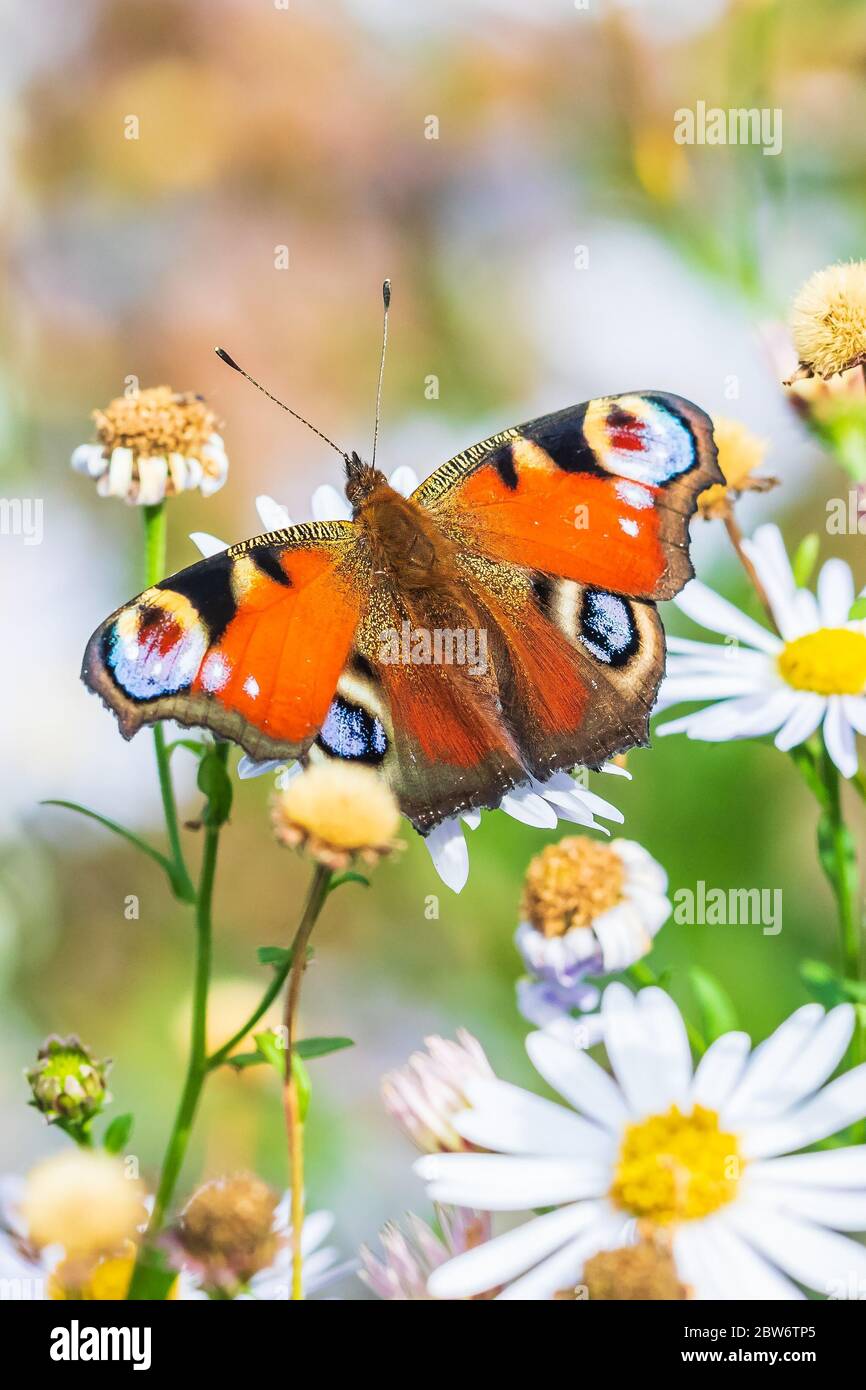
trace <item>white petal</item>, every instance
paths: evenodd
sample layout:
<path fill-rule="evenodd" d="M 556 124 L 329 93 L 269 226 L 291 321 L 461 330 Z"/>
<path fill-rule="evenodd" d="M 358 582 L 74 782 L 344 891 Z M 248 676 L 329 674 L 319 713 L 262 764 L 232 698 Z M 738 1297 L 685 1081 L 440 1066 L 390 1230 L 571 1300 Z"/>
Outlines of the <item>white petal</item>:
<path fill-rule="evenodd" d="M 678 608 L 694 621 L 707 628 L 720 634 L 736 638 L 761 651 L 774 655 L 780 651 L 783 644 L 779 638 L 743 613 L 732 604 L 696 579 L 692 579 L 674 600 Z"/>
<path fill-rule="evenodd" d="M 389 476 L 389 483 L 392 488 L 403 496 L 408 497 L 414 492 L 419 485 L 419 479 L 414 469 L 407 465 L 401 465 Z"/>
<path fill-rule="evenodd" d="M 106 471 L 109 465 L 109 460 L 105 453 L 102 445 L 94 444 L 84 444 L 77 447 L 71 457 L 71 466 L 75 471 L 87 474 L 90 478 L 98 478 Z"/>
<path fill-rule="evenodd" d="M 443 1204 L 478 1208 L 489 1211 L 519 1211 L 541 1206 L 550 1206 L 601 1195 L 610 1183 L 610 1164 L 587 1159 L 569 1159 L 475 1153 L 430 1155 L 417 1160 L 413 1170 L 428 1184 L 428 1197 Z"/>
<path fill-rule="evenodd" d="M 268 495 L 263 494 L 258 496 L 255 501 L 255 505 L 260 521 L 266 532 L 288 528 L 292 526 L 292 521 L 288 510 Z"/>
<path fill-rule="evenodd" d="M 866 735 L 866 698 L 859 696 L 844 696 L 842 700 L 845 715 L 856 732 L 862 735 Z"/>
<path fill-rule="evenodd" d="M 769 687 L 765 673 L 757 677 L 752 671 L 733 671 L 715 672 L 696 671 L 692 674 L 677 674 L 666 677 L 659 693 L 659 700 L 667 705 L 708 699 L 716 700 L 735 695 L 753 694 Z"/>
<path fill-rule="evenodd" d="M 616 1248 L 626 1242 L 623 1233 L 629 1223 L 619 1214 L 615 1215 L 599 1205 L 597 1217 L 589 1229 L 569 1241 L 567 1245 L 537 1265 L 526 1274 L 510 1283 L 497 1297 L 497 1301 L 549 1301 L 560 1290 L 572 1290 L 579 1283 L 585 1262 L 603 1248 Z"/>
<path fill-rule="evenodd" d="M 724 1110 L 724 1123 L 730 1125 L 736 1125 L 755 1113 L 762 1115 L 774 1107 L 777 1083 L 788 1068 L 795 1065 L 824 1016 L 823 1008 L 819 1004 L 810 1003 L 797 1010 L 754 1050 L 742 1080 Z"/>
<path fill-rule="evenodd" d="M 775 739 L 775 746 L 781 751 L 786 752 L 804 742 L 814 733 L 824 716 L 827 706 L 827 698 L 814 692 L 799 692 L 797 703 L 779 731 Z"/>
<path fill-rule="evenodd" d="M 624 814 L 614 805 L 595 793 L 585 788 L 573 786 L 572 799 L 585 806 L 593 813 L 621 825 L 624 821 Z"/>
<path fill-rule="evenodd" d="M 845 1237 L 798 1219 L 794 1215 L 777 1213 L 756 1202 L 737 1201 L 726 1214 L 726 1221 L 735 1227 L 747 1242 L 755 1246 L 773 1262 L 799 1282 L 819 1292 L 839 1297 L 840 1291 L 852 1283 L 859 1284 L 866 1279 L 866 1248 Z"/>
<path fill-rule="evenodd" d="M 866 1115 L 866 1064 L 862 1064 L 839 1077 L 799 1108 L 779 1118 L 758 1126 L 748 1128 L 742 1138 L 741 1145 L 745 1156 L 754 1158 L 774 1156 L 795 1151 L 819 1140 L 835 1134 Z"/>
<path fill-rule="evenodd" d="M 528 825 L 538 828 L 554 828 L 557 823 L 557 814 L 549 802 L 527 788 L 517 788 L 503 796 L 499 808 L 513 818 Z"/>
<path fill-rule="evenodd" d="M 577 1109 L 617 1136 L 630 1118 L 628 1109 L 618 1086 L 611 1076 L 585 1052 L 544 1031 L 530 1033 L 526 1041 L 527 1052 L 535 1068 L 547 1083 Z"/>
<path fill-rule="evenodd" d="M 726 1290 L 725 1297 L 729 1299 L 760 1301 L 796 1301 L 805 1297 L 800 1290 L 747 1243 L 732 1225 L 725 1220 L 723 1211 L 716 1220 L 705 1224 L 706 1244 L 715 1266 L 717 1275 Z"/>
<path fill-rule="evenodd" d="M 847 624 L 850 610 L 854 601 L 854 585 L 852 573 L 848 565 L 839 558 L 831 558 L 822 566 L 817 583 L 817 595 L 822 626 L 832 628 L 841 628 Z"/>
<path fill-rule="evenodd" d="M 806 1187 L 796 1184 L 784 1185 L 780 1183 L 752 1185 L 750 1182 L 744 1196 L 780 1211 L 786 1211 L 799 1218 L 840 1231 L 866 1231 L 866 1189 L 825 1191 L 817 1187 Z"/>
<path fill-rule="evenodd" d="M 208 533 L 200 532 L 194 532 L 189 534 L 189 538 L 205 558 L 222 552 L 228 549 L 228 544 Z"/>
<path fill-rule="evenodd" d="M 275 771 L 285 765 L 285 760 L 273 760 L 255 761 L 245 754 L 238 761 L 237 771 L 238 777 L 242 780 L 249 780 Z"/>
<path fill-rule="evenodd" d="M 434 1298 L 453 1299 L 467 1298 L 505 1283 L 520 1274 L 591 1226 L 598 1218 L 598 1204 L 586 1203 L 543 1215 L 457 1256 L 433 1272 L 428 1282 L 428 1290 Z"/>
<path fill-rule="evenodd" d="M 115 447 L 112 452 L 108 473 L 108 495 L 120 497 L 126 497 L 131 485 L 133 468 L 133 451 L 127 447 Z"/>
<path fill-rule="evenodd" d="M 459 1133 L 478 1147 L 498 1152 L 550 1156 L 576 1156 L 604 1159 L 611 1157 L 611 1142 L 608 1134 L 561 1105 L 499 1080 L 477 1080 L 467 1084 L 466 1093 L 472 1107 L 454 1115 L 452 1122 Z"/>
<path fill-rule="evenodd" d="M 797 1057 L 796 1066 L 787 1066 L 777 1078 L 772 1096 L 768 1098 L 771 1113 L 779 1114 L 804 1100 L 821 1086 L 835 1070 L 845 1054 L 854 1029 L 855 1016 L 853 1005 L 844 1003 L 832 1009 L 818 1025 Z"/>
<path fill-rule="evenodd" d="M 750 1182 L 772 1184 L 778 1182 L 803 1186 L 815 1185 L 827 1188 L 836 1187 L 850 1188 L 866 1187 L 866 1145 L 857 1145 L 804 1154 L 797 1154 L 753 1162 L 748 1169 Z"/>
<path fill-rule="evenodd" d="M 168 465 L 167 458 L 163 456 L 139 458 L 138 468 L 139 476 L 139 485 L 138 504 L 143 506 L 148 505 L 155 505 L 162 501 L 165 496 L 168 477 Z"/>
<path fill-rule="evenodd" d="M 433 829 L 424 839 L 437 873 L 444 883 L 456 893 L 460 893 L 468 880 L 469 870 L 469 855 L 460 821 L 454 818 L 449 818 Z"/>
<path fill-rule="evenodd" d="M 684 1223 L 675 1229 L 673 1237 L 673 1252 L 676 1268 L 681 1281 L 690 1287 L 693 1299 L 703 1301 L 727 1300 L 737 1296 L 725 1284 L 716 1254 L 716 1245 L 708 1222 L 693 1221 Z"/>
<path fill-rule="evenodd" d="M 605 763 L 600 767 L 599 771 L 606 774 L 620 776 L 632 781 L 632 775 L 627 768 L 611 761 Z"/>
<path fill-rule="evenodd" d="M 460 819 L 469 829 L 474 830 L 480 827 L 481 819 L 481 810 L 474 809 L 469 811 L 461 813 Z"/>
<path fill-rule="evenodd" d="M 742 1032 L 730 1032 L 719 1037 L 710 1045 L 698 1063 L 692 1084 L 691 1099 L 693 1105 L 701 1105 L 719 1112 L 725 1104 L 741 1076 L 751 1049 L 751 1041 L 748 1035 Z"/>
<path fill-rule="evenodd" d="M 831 759 L 843 777 L 850 778 L 856 774 L 858 767 L 858 760 L 854 732 L 846 716 L 842 699 L 838 696 L 831 696 L 828 701 L 828 706 L 823 725 L 823 734 L 824 742 Z"/>
<path fill-rule="evenodd" d="M 798 611 L 796 600 L 797 588 L 780 530 L 777 526 L 771 524 L 759 527 L 751 540 L 744 541 L 743 550 L 756 569 L 760 581 L 766 592 L 779 631 L 786 641 L 802 634 L 801 615 Z"/>
<path fill-rule="evenodd" d="M 633 1113 L 640 1116 L 666 1109 L 672 1103 L 685 1104 L 691 1079 L 691 1063 L 685 1027 L 675 1004 L 662 990 L 652 987 L 633 997 L 624 985 L 614 982 L 605 989 L 602 1004 L 606 1047 L 616 1078 Z"/>
<path fill-rule="evenodd" d="M 311 1213 L 306 1218 L 303 1223 L 301 1244 L 303 1254 L 306 1258 L 321 1245 L 331 1232 L 335 1223 L 335 1216 L 330 1212 L 323 1210 Z"/>
<path fill-rule="evenodd" d="M 347 499 L 333 485 L 325 484 L 318 487 L 313 494 L 311 505 L 314 519 L 318 521 L 341 520 L 351 520 L 352 512 Z"/>
<path fill-rule="evenodd" d="M 682 719 L 657 727 L 656 734 L 686 732 L 689 738 L 715 742 L 747 737 L 760 737 L 778 728 L 788 717 L 797 702 L 797 693 L 785 687 L 772 692 L 730 699 L 710 706 Z"/>

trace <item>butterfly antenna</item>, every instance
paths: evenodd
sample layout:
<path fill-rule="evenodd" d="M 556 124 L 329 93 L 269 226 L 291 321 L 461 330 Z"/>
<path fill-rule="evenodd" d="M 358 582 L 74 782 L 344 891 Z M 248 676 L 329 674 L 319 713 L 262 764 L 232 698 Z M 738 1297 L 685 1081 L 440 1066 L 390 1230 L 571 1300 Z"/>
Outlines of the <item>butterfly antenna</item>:
<path fill-rule="evenodd" d="M 391 287 L 390 280 L 386 279 L 383 284 L 382 292 L 383 296 L 383 327 L 382 344 L 377 389 L 374 431 L 371 466 L 375 467 L 380 415 L 382 387 L 388 332 L 388 318 L 391 294 Z"/>
<path fill-rule="evenodd" d="M 218 357 L 231 368 L 237 372 L 272 401 L 298 421 L 306 426 L 315 434 L 337 452 L 344 460 L 348 462 L 348 454 L 309 421 L 282 402 L 235 362 L 233 358 L 221 347 L 217 347 L 215 351 Z"/>

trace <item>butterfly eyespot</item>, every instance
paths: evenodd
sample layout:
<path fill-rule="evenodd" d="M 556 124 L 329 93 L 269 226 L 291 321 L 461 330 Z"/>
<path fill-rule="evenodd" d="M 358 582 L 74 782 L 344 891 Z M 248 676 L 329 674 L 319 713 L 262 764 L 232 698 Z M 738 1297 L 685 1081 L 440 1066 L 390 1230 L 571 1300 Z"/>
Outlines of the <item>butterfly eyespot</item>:
<path fill-rule="evenodd" d="M 380 720 L 359 705 L 353 704 L 338 695 L 333 701 L 318 736 L 317 742 L 324 752 L 342 759 L 377 764 L 383 760 L 388 748 L 387 734 Z"/>
<path fill-rule="evenodd" d="M 611 666 L 622 666 L 637 651 L 639 640 L 636 624 L 629 604 L 618 595 L 589 589 L 584 593 L 579 620 L 578 638 L 597 659 Z"/>
<path fill-rule="evenodd" d="M 696 442 L 687 421 L 661 401 L 648 396 L 631 396 L 612 401 L 603 398 L 590 403 L 585 414 L 584 432 L 599 465 L 631 483 L 660 487 L 692 469 L 699 462 Z"/>

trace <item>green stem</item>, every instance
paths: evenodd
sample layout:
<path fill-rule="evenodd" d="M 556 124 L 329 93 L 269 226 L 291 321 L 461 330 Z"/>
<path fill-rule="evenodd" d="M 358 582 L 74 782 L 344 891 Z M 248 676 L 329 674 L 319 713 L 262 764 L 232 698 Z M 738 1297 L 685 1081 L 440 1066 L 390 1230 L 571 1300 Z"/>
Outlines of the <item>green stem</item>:
<path fill-rule="evenodd" d="M 296 1024 L 302 979 L 307 963 L 307 948 L 309 939 L 328 894 L 333 871 L 317 863 L 301 920 L 291 946 L 291 967 L 285 1005 L 286 1055 L 284 1086 L 284 1108 L 291 1165 L 291 1226 L 292 1268 L 291 1301 L 304 1300 L 302 1241 L 304 1217 L 304 1120 L 293 1057 Z"/>
<path fill-rule="evenodd" d="M 152 728 L 159 783 L 173 867 L 173 880 L 177 894 L 183 901 L 195 902 L 195 892 L 184 858 L 181 844 L 179 822 L 163 726 L 159 722 Z M 167 542 L 167 516 L 164 502 L 143 508 L 145 539 L 145 584 L 148 589 L 165 577 Z"/>
<path fill-rule="evenodd" d="M 142 1269 L 146 1260 L 145 1251 L 161 1229 L 184 1162 L 201 1093 L 208 1071 L 206 1040 L 208 995 L 212 953 L 212 904 L 220 825 L 206 825 L 205 837 L 196 908 L 196 957 L 189 1057 L 184 1085 L 162 1166 L 159 1183 L 147 1231 L 147 1239 L 142 1244 L 128 1296 L 132 1300 L 141 1297 Z M 227 747 L 218 751 L 227 753 Z"/>

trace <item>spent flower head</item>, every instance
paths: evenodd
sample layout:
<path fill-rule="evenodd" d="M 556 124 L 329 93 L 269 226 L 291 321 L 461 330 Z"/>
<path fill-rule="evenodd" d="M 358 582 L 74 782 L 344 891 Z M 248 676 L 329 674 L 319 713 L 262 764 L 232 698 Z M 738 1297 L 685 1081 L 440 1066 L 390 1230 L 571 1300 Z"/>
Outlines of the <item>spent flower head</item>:
<path fill-rule="evenodd" d="M 272 1265 L 283 1239 L 275 1230 L 275 1218 L 280 1198 L 255 1175 L 241 1174 L 210 1181 L 196 1191 L 184 1209 L 168 1240 L 176 1262 L 192 1271 L 206 1291 L 233 1295 L 244 1289 L 254 1275 Z"/>
<path fill-rule="evenodd" d="M 791 313 L 791 329 L 802 375 L 826 378 L 866 364 L 866 261 L 834 264 L 814 273 L 801 287 L 793 302 Z"/>
<path fill-rule="evenodd" d="M 690 1290 L 680 1279 L 673 1256 L 669 1234 L 648 1229 L 636 1243 L 596 1253 L 585 1263 L 582 1280 L 589 1301 L 682 1301 L 691 1298 Z"/>
<path fill-rule="evenodd" d="M 456 1152 L 473 1148 L 458 1133 L 453 1124 L 455 1116 L 469 1105 L 466 1088 L 476 1079 L 493 1079 L 494 1073 L 480 1043 L 466 1029 L 458 1029 L 456 1042 L 435 1035 L 425 1039 L 426 1050 L 413 1053 L 405 1066 L 385 1075 L 381 1087 L 385 1108 L 419 1149 L 425 1153 Z"/>
<path fill-rule="evenodd" d="M 723 518 L 729 514 L 731 503 L 741 494 L 748 491 L 765 492 L 777 485 L 778 479 L 755 474 L 755 470 L 762 464 L 767 448 L 766 442 L 755 435 L 741 422 L 727 417 L 714 417 L 714 436 L 718 452 L 718 462 L 724 477 L 724 483 L 710 485 L 698 498 L 699 514 L 705 519 Z"/>
<path fill-rule="evenodd" d="M 301 848 L 320 863 L 334 870 L 346 869 L 355 859 L 373 865 L 399 847 L 396 835 L 399 823 L 399 809 L 393 794 L 382 779 L 370 768 L 335 761 L 312 765 L 293 777 L 274 797 L 272 803 L 272 826 L 277 840 L 288 847 Z"/>
<path fill-rule="evenodd" d="M 74 1034 L 64 1038 L 53 1034 L 44 1041 L 37 1055 L 37 1061 L 26 1073 L 33 1097 L 31 1102 L 45 1117 L 48 1122 L 60 1124 L 64 1128 L 77 1130 L 86 1125 L 111 1098 L 106 1083 L 111 1060 L 98 1061 Z"/>
<path fill-rule="evenodd" d="M 228 461 L 216 416 L 200 396 L 187 392 L 175 392 L 168 385 L 132 391 L 113 400 L 102 410 L 93 411 L 97 442 L 78 446 L 71 457 L 72 468 L 95 479 L 100 497 L 118 497 L 133 505 L 155 505 L 181 492 L 198 488 L 205 497 L 222 488 L 228 474 Z"/>

